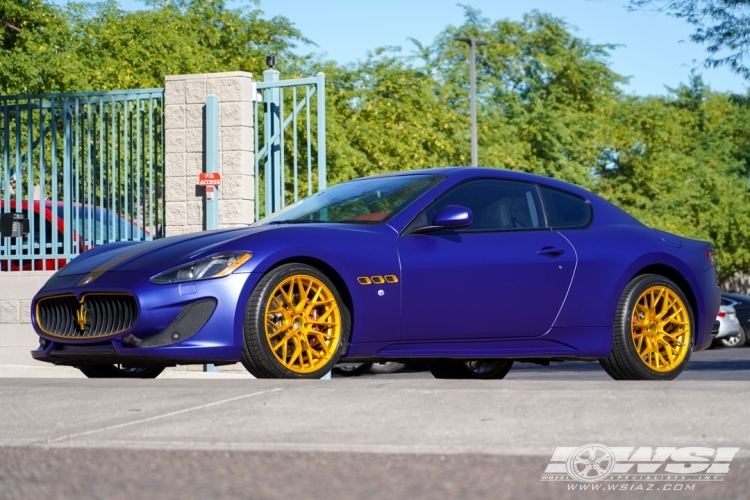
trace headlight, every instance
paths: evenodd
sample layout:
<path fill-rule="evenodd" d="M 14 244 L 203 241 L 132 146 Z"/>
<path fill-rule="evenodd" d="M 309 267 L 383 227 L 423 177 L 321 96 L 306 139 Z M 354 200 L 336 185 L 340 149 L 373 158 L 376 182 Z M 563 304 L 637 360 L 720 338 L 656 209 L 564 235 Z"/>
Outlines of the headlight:
<path fill-rule="evenodd" d="M 223 277 L 231 273 L 238 268 L 252 257 L 252 253 L 248 252 L 234 252 L 228 253 L 218 254 L 160 274 L 152 278 L 151 282 L 155 284 L 162 284 L 192 281 Z"/>

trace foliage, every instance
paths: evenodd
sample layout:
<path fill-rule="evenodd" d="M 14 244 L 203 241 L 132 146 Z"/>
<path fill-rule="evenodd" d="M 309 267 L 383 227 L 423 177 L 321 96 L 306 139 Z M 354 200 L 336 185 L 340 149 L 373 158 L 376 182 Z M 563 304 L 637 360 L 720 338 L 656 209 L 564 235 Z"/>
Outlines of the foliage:
<path fill-rule="evenodd" d="M 70 26 L 59 9 L 41 0 L 0 0 L 0 92 L 10 94 L 53 92 L 68 89 L 85 87 L 87 83 L 81 75 L 79 62 L 68 48 L 71 35 Z"/>
<path fill-rule="evenodd" d="M 151 0 L 148 10 L 122 12 L 115 0 L 94 4 L 78 3 L 59 8 L 43 0 L 0 0 L 0 93 L 19 93 L 161 87 L 164 75 L 241 70 L 261 73 L 266 54 L 275 53 L 284 79 L 310 75 L 322 70 L 326 75 L 328 185 L 356 177 L 392 171 L 449 165 L 466 165 L 469 161 L 468 49 L 454 38 L 469 35 L 489 42 L 478 50 L 478 116 L 480 165 L 514 169 L 558 178 L 590 188 L 654 227 L 714 242 L 721 278 L 750 268 L 750 204 L 748 180 L 750 173 L 750 101 L 711 91 L 698 77 L 663 96 L 634 96 L 622 94 L 617 84 L 627 80 L 610 70 L 607 57 L 614 46 L 595 44 L 577 37 L 562 20 L 534 11 L 519 21 L 485 19 L 479 11 L 466 7 L 464 23 L 444 29 L 430 45 L 417 42 L 413 53 L 403 53 L 397 48 L 377 48 L 364 60 L 344 65 L 311 56 L 299 57 L 292 50 L 296 44 L 308 42 L 288 18 L 264 18 L 255 1 L 240 9 L 230 9 L 225 0 Z M 655 5 L 698 26 L 694 40 L 715 45 L 710 65 L 728 64 L 747 77 L 742 60 L 746 46 L 742 24 L 749 0 L 630 0 L 633 8 Z M 733 51 L 734 62 L 719 55 L 725 49 Z M 720 13 L 726 24 L 712 24 Z M 299 125 L 298 134 L 307 134 L 306 125 Z"/>
<path fill-rule="evenodd" d="M 590 188 L 653 227 L 714 242 L 721 279 L 750 266 L 750 198 L 748 194 L 750 111 L 743 101 L 710 91 L 698 77 L 662 97 L 625 96 L 616 85 L 626 80 L 607 67 L 608 45 L 595 45 L 574 36 L 563 21 L 534 11 L 519 22 L 505 20 L 490 22 L 468 8 L 464 25 L 448 28 L 430 45 L 417 44 L 416 57 L 404 57 L 392 49 L 376 49 L 366 61 L 343 67 L 330 63 L 322 69 L 330 76 L 328 120 L 329 172 L 333 182 L 368 174 L 432 166 L 468 164 L 469 153 L 467 46 L 453 40 L 458 36 L 473 36 L 490 42 L 478 50 L 478 115 L 481 165 L 519 170 L 555 177 Z"/>
<path fill-rule="evenodd" d="M 743 62 L 750 49 L 750 0 L 629 0 L 629 9 L 634 10 L 653 6 L 656 10 L 664 12 L 673 17 L 683 19 L 696 29 L 690 36 L 691 41 L 705 45 L 710 55 L 704 62 L 707 69 L 727 65 L 732 71 L 750 80 L 750 68 Z"/>
<path fill-rule="evenodd" d="M 612 104 L 619 94 L 615 84 L 625 80 L 608 69 L 604 59 L 610 46 L 591 44 L 572 35 L 564 22 L 551 16 L 536 12 L 526 15 L 521 23 L 504 20 L 492 23 L 477 12 L 467 8 L 467 22 L 458 27 L 449 27 L 439 36 L 430 52 L 432 56 L 430 64 L 434 71 L 442 76 L 452 105 L 461 110 L 468 110 L 468 52 L 465 46 L 453 40 L 458 36 L 472 36 L 489 42 L 478 51 L 478 86 L 480 98 L 480 165 L 508 168 L 557 177 L 583 185 L 590 185 L 591 177 L 589 171 L 596 159 L 596 148 L 600 138 L 602 110 Z"/>
<path fill-rule="evenodd" d="M 469 160 L 468 50 L 454 37 L 469 35 L 489 41 L 479 52 L 478 62 L 480 165 L 509 168 L 558 177 L 584 185 L 592 185 L 593 178 L 589 171 L 595 165 L 598 145 L 602 140 L 602 110 L 613 105 L 619 95 L 615 83 L 624 80 L 609 69 L 603 60 L 607 47 L 590 44 L 571 35 L 562 21 L 543 14 L 531 13 L 520 23 L 505 20 L 491 23 L 469 8 L 466 23 L 458 27 L 449 27 L 428 47 L 418 44 L 418 65 L 409 57 L 399 57 L 397 51 L 384 49 L 375 50 L 366 61 L 344 67 L 329 65 L 326 70 L 331 78 L 329 121 L 330 169 L 339 180 L 374 173 L 442 165 L 467 165 Z"/>
<path fill-rule="evenodd" d="M 683 235 L 711 241 L 717 251 L 720 279 L 725 279 L 735 272 L 750 268 L 750 196 L 748 192 L 747 138 L 750 131 L 750 110 L 738 104 L 727 95 L 714 93 L 707 89 L 698 76 L 687 85 L 682 85 L 664 97 L 627 97 L 610 117 L 612 140 L 599 166 L 598 192 L 648 225 Z"/>
<path fill-rule="evenodd" d="M 225 0 L 150 0 L 151 9 L 129 12 L 119 9 L 117 0 L 109 0 L 98 3 L 72 3 L 61 9 L 40 0 L 0 0 L 0 18 L 6 25 L 0 74 L 0 91 L 13 94 L 71 90 L 80 91 L 162 87 L 165 75 L 231 71 L 239 70 L 259 73 L 265 68 L 264 59 L 267 53 L 277 54 L 280 60 L 292 65 L 300 59 L 291 52 L 296 42 L 308 42 L 284 16 L 265 20 L 260 9 L 248 7 L 229 9 Z M 19 25 L 20 33 L 9 26 Z"/>
<path fill-rule="evenodd" d="M 467 162 L 468 150 L 455 138 L 463 136 L 468 122 L 447 100 L 443 99 L 426 69 L 413 67 L 387 51 L 375 51 L 366 61 L 346 67 L 328 66 L 331 86 L 327 96 L 329 121 L 327 125 L 329 170 L 333 183 L 356 177 L 392 171 L 416 169 L 448 164 L 463 164 Z"/>

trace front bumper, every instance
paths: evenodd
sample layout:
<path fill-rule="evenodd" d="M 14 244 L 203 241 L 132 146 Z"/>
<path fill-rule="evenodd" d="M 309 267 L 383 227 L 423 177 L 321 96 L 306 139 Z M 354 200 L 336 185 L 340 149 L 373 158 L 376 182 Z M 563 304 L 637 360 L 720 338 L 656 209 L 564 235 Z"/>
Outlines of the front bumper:
<path fill-rule="evenodd" d="M 111 272 L 102 276 L 90 285 L 82 287 L 75 286 L 80 276 L 52 278 L 32 301 L 32 324 L 42 340 L 40 347 L 30 353 L 34 359 L 56 364 L 78 366 L 89 364 L 126 364 L 132 366 L 173 366 L 177 364 L 197 364 L 202 363 L 225 364 L 238 362 L 241 357 L 245 305 L 260 276 L 253 273 L 238 273 L 216 279 L 179 284 L 153 285 L 146 276 L 128 276 L 123 273 Z M 87 293 L 128 293 L 135 297 L 137 304 L 137 317 L 130 328 L 117 334 L 101 338 L 74 338 L 51 335 L 41 330 L 35 313 L 37 301 L 42 298 L 73 293 L 79 299 Z M 133 283 L 123 287 L 123 282 Z"/>

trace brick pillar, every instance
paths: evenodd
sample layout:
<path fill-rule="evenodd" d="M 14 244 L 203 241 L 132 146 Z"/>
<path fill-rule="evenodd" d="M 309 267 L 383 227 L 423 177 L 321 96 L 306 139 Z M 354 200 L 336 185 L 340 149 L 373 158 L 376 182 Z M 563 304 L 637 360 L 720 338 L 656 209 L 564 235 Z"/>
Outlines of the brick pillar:
<path fill-rule="evenodd" d="M 222 183 L 218 191 L 219 203 L 219 227 L 236 227 L 254 222 L 254 187 L 253 100 L 255 96 L 255 85 L 249 72 L 231 72 L 210 74 L 167 76 L 165 84 L 165 231 L 167 236 L 205 230 L 203 190 L 196 187 L 199 173 L 205 171 L 204 123 L 206 95 L 213 94 L 219 96 L 219 171 L 222 176 Z"/>

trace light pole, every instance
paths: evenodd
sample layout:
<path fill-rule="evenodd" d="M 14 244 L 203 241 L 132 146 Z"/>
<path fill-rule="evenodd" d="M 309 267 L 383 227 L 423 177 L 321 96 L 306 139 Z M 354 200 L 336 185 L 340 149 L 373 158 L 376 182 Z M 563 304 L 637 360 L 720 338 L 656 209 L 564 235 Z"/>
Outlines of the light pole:
<path fill-rule="evenodd" d="M 455 40 L 467 43 L 470 48 L 470 104 L 471 126 L 471 166 L 478 166 L 478 152 L 477 129 L 476 96 L 476 69 L 475 52 L 477 46 L 487 45 L 487 42 L 482 40 L 471 37 L 458 37 Z"/>

